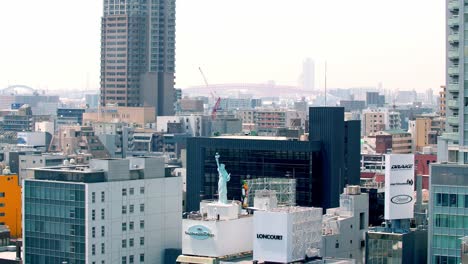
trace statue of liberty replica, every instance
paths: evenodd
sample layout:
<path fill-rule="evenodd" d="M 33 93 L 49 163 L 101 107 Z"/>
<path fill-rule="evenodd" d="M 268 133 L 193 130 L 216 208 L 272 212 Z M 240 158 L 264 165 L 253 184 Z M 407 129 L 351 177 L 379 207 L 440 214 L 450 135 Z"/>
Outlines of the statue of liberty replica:
<path fill-rule="evenodd" d="M 230 181 L 230 174 L 226 171 L 225 166 L 225 164 L 220 164 L 219 161 L 220 156 L 219 153 L 216 153 L 215 157 L 217 165 L 218 175 L 219 175 L 218 186 L 218 203 L 224 204 L 228 204 L 227 195 L 227 182 Z"/>

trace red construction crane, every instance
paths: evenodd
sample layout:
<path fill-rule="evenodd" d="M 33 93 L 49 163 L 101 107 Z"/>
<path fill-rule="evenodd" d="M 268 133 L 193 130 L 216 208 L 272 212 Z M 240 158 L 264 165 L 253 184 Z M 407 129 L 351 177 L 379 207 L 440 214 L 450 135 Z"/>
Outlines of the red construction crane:
<path fill-rule="evenodd" d="M 220 110 L 220 105 L 221 99 L 212 88 L 210 88 L 207 80 L 200 66 L 199 69 L 205 83 L 206 87 L 210 89 L 210 92 L 212 97 L 215 102 L 214 107 L 212 108 L 211 117 L 213 121 L 216 118 L 217 110 Z"/>

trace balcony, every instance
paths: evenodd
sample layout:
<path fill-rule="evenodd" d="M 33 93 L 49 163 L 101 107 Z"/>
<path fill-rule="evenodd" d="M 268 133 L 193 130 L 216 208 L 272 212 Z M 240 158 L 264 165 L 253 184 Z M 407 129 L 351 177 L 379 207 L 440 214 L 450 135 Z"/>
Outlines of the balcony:
<path fill-rule="evenodd" d="M 459 16 L 453 16 L 453 17 L 448 19 L 448 26 L 453 28 L 454 27 L 458 27 L 459 25 Z"/>
<path fill-rule="evenodd" d="M 459 69 L 457 64 L 456 66 L 452 66 L 448 68 L 447 73 L 448 71 L 448 75 L 453 76 L 458 76 L 459 74 Z"/>
<path fill-rule="evenodd" d="M 459 58 L 459 54 L 458 50 L 449 50 L 447 55 L 450 60 L 458 60 Z"/>
<path fill-rule="evenodd" d="M 459 41 L 459 39 L 460 37 L 458 33 L 451 33 L 453 34 L 449 34 L 448 37 L 448 41 L 451 43 L 458 43 Z"/>
<path fill-rule="evenodd" d="M 458 126 L 459 122 L 459 117 L 457 116 L 455 117 L 447 117 L 447 120 L 448 124 L 452 125 L 453 126 Z"/>
<path fill-rule="evenodd" d="M 451 83 L 453 84 L 448 84 L 447 89 L 448 91 L 453 93 L 454 92 L 458 93 L 459 91 L 459 84 L 455 83 Z"/>
<path fill-rule="evenodd" d="M 451 11 L 455 11 L 459 10 L 459 1 L 457 0 L 452 0 L 448 2 L 448 9 Z"/>
<path fill-rule="evenodd" d="M 458 100 L 448 100 L 447 102 L 447 106 L 450 108 L 456 108 L 460 107 L 458 105 Z"/>
<path fill-rule="evenodd" d="M 442 137 L 449 140 L 454 141 L 458 141 L 459 139 L 459 133 L 455 133 L 451 132 L 453 133 L 443 133 Z"/>

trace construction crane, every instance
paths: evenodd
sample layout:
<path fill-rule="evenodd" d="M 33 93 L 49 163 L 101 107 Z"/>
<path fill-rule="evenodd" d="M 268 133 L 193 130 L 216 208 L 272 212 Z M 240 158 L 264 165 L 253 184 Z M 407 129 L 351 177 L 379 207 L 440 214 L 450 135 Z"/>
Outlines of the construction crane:
<path fill-rule="evenodd" d="M 207 80 L 205 75 L 202 70 L 200 66 L 199 69 L 205 83 L 206 87 L 210 89 L 210 92 L 212 97 L 215 102 L 213 109 L 212 107 L 211 116 L 212 120 L 214 120 L 216 119 L 217 111 L 221 109 L 220 108 L 221 99 L 216 93 L 213 89 L 210 88 Z"/>

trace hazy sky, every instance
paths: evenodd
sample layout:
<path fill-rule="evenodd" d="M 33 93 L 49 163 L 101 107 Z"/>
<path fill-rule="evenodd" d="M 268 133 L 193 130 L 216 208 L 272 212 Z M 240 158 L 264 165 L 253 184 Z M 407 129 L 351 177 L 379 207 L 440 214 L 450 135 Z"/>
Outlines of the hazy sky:
<path fill-rule="evenodd" d="M 323 87 L 323 62 L 328 61 L 328 87 L 350 87 L 375 86 L 381 81 L 386 89 L 418 89 L 437 88 L 444 83 L 445 47 L 444 10 L 446 1 L 440 0 L 272 0 L 177 0 L 176 87 L 204 84 L 197 67 L 202 67 L 210 83 L 249 82 L 265 82 L 272 79 L 281 84 L 297 85 L 304 57 L 315 58 L 317 71 L 317 86 Z M 94 89 L 99 87 L 100 19 L 102 12 L 102 0 L 82 0 L 78 1 L 60 0 L 4 0 L 0 9 L 0 89 L 12 84 L 23 84 L 42 89 L 66 89 L 85 88 Z"/>

